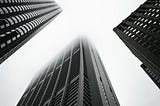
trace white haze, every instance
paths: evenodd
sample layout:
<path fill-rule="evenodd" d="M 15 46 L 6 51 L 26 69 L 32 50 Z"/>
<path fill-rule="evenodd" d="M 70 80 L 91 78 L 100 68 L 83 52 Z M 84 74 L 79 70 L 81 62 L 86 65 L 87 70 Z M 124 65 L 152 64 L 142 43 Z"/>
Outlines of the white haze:
<path fill-rule="evenodd" d="M 29 84 L 35 73 L 39 70 L 59 53 L 65 46 L 69 44 L 76 38 L 80 35 L 86 36 L 93 42 L 96 47 L 105 66 L 107 72 L 109 76 L 121 106 L 160 106 L 160 92 L 158 88 L 147 75 L 140 67 L 141 62 L 134 56 L 118 37 L 112 30 L 116 26 L 132 12 L 146 0 L 57 0 L 57 3 L 62 7 L 63 11 L 61 14 L 39 33 L 28 42 L 15 53 L 11 56 L 4 62 L 0 66 L 0 106 L 13 106 L 17 104 L 25 90 Z"/>

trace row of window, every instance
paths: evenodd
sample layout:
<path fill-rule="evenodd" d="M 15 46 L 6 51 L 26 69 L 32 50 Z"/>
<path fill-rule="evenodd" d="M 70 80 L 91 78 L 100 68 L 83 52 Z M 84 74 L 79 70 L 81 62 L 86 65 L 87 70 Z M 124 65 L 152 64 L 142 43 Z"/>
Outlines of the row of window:
<path fill-rule="evenodd" d="M 35 4 L 27 5 L 13 6 L 4 7 L 0 7 L 0 14 L 6 14 L 16 12 L 28 10 L 35 9 L 39 8 L 46 7 L 53 5 L 53 3 L 48 3 L 46 4 Z"/>
<path fill-rule="evenodd" d="M 43 1 L 47 2 L 51 2 L 51 0 L 46 0 L 48 1 L 44 0 L 0 0 L 0 3 L 21 3 L 34 2 L 45 2 Z M 52 2 L 53 2 L 53 1 L 52 0 Z"/>
<path fill-rule="evenodd" d="M 155 6 L 160 6 L 160 3 L 154 3 Z"/>
<path fill-rule="evenodd" d="M 153 9 L 152 11 L 152 8 L 148 8 L 140 7 L 140 8 L 136 10 L 136 12 L 147 16 L 155 17 L 156 18 L 160 16 L 159 9 L 154 9 L 156 10 Z"/>
<path fill-rule="evenodd" d="M 140 17 L 139 17 L 137 21 L 136 19 L 133 23 L 133 24 L 143 28 L 144 29 L 145 29 L 154 33 L 158 33 L 159 35 L 160 31 L 160 28 L 159 30 L 160 26 L 160 22 L 154 21 L 153 20 Z"/>
<path fill-rule="evenodd" d="M 153 7 L 142 5 L 144 6 L 142 6 L 139 8 L 137 9 L 139 10 L 147 12 L 155 13 L 159 13 L 160 11 L 160 9 L 158 8 L 156 8 L 152 6 Z"/>
<path fill-rule="evenodd" d="M 14 37 L 12 38 L 7 40 L 7 41 L 0 44 L 1 49 L 5 47 L 9 44 L 17 39 L 21 36 L 22 36 L 31 30 L 39 25 L 53 16 L 53 13 L 50 13 L 46 15 L 36 19 L 27 23 L 23 25 L 18 27 L 18 28 L 15 29 L 10 32 L 6 32 L 5 34 L 0 35 L 0 37 L 3 37 L 11 35 Z M 13 32 L 14 34 L 16 36 L 13 36 Z M 16 35 L 15 33 L 16 31 Z"/>
<path fill-rule="evenodd" d="M 147 4 L 145 3 L 136 10 L 136 12 L 139 12 L 143 14 L 144 15 L 151 16 L 152 17 L 156 17 L 156 18 L 160 16 L 160 11 L 159 7 L 160 5 L 160 1 L 159 3 L 151 2 L 151 5 L 148 1 L 147 3 L 149 3 L 149 5 L 145 5 Z M 154 4 L 157 6 L 152 6 Z M 156 0 L 156 2 L 157 2 L 157 1 Z M 158 8 L 157 9 L 157 7 L 158 7 Z"/>
<path fill-rule="evenodd" d="M 149 24 L 158 25 L 160 26 L 160 23 L 159 23 L 156 21 L 142 17 L 139 17 L 138 20 Z"/>
<path fill-rule="evenodd" d="M 139 34 L 140 35 L 145 39 L 151 42 L 159 47 L 160 47 L 159 43 L 160 41 L 157 39 L 153 37 L 155 36 L 150 36 L 146 34 L 142 34 L 139 30 L 130 26 L 128 27 L 127 28 L 127 29 L 136 34 Z M 129 36 L 131 36 L 132 33 L 128 32 L 130 31 L 124 30 L 125 31 L 123 32 Z M 136 24 L 138 23 L 134 22 L 135 25 L 138 25 Z M 144 26 L 143 28 L 145 28 Z M 132 37 L 134 37 L 133 35 Z"/>
<path fill-rule="evenodd" d="M 149 75 L 150 76 L 158 83 L 160 84 L 160 78 L 156 75 L 150 70 L 147 68 L 146 70 Z"/>
<path fill-rule="evenodd" d="M 78 91 L 79 85 L 78 87 L 79 83 L 79 77 L 76 77 L 72 80 L 71 81 L 68 86 L 68 89 L 66 93 L 64 104 L 66 106 L 77 106 L 78 102 Z M 57 106 L 55 103 L 54 106 Z"/>
<path fill-rule="evenodd" d="M 156 17 L 156 18 L 160 16 L 159 12 L 157 15 L 157 13 L 149 12 L 148 11 L 144 13 L 144 15 L 153 16 L 151 17 Z"/>
<path fill-rule="evenodd" d="M 156 13 L 160 12 L 160 9 L 156 8 L 148 8 L 147 10 L 150 12 L 156 12 Z"/>
<path fill-rule="evenodd" d="M 84 81 L 83 79 L 84 84 L 83 82 L 84 86 L 83 84 L 84 88 L 82 89 L 84 89 L 83 96 L 83 101 L 84 105 L 82 106 L 92 106 L 91 94 L 90 89 L 90 81 L 89 81 L 87 72 L 84 72 Z M 87 71 L 86 68 L 85 71 Z"/>
<path fill-rule="evenodd" d="M 133 19 L 132 17 L 132 23 L 137 26 L 142 27 L 142 29 L 146 29 L 148 32 L 145 33 L 151 34 L 156 33 L 154 34 L 158 33 L 159 35 L 160 31 L 160 28 L 159 30 L 160 26 L 160 22 L 155 21 L 150 19 L 148 19 L 144 17 L 137 17 Z M 160 46 L 158 39 L 153 35 L 154 36 L 149 36 L 149 34 L 147 38 L 146 36 L 148 35 L 144 35 L 144 37 L 145 37 L 149 40 L 153 43 L 157 45 L 159 48 Z M 141 32 L 139 31 L 138 30 L 133 28 L 134 27 L 129 26 L 128 29 L 131 31 L 135 32 L 135 34 L 139 34 Z M 131 21 L 130 19 L 129 21 Z"/>
<path fill-rule="evenodd" d="M 51 96 L 50 103 L 48 104 L 51 104 L 53 106 L 60 106 L 61 104 L 63 93 L 65 91 L 61 90 L 60 91 L 60 92 L 56 94 L 55 98 L 54 96 L 54 101 Z"/>
<path fill-rule="evenodd" d="M 58 7 L 54 7 L 52 8 L 48 8 L 41 10 L 31 12 L 19 15 L 4 19 L 0 21 L 0 28 L 2 29 L 8 27 L 8 26 L 13 25 L 20 22 L 33 18 L 36 16 L 43 14 L 56 8 Z"/>
<path fill-rule="evenodd" d="M 147 5 L 156 6 L 160 6 L 160 1 L 156 0 L 146 0 L 148 1 L 143 4 Z"/>
<path fill-rule="evenodd" d="M 156 56 L 160 56 L 160 50 L 159 46 L 157 46 L 159 41 L 158 40 L 153 38 L 152 36 L 145 34 L 139 30 L 133 27 L 129 26 L 124 28 L 125 30 L 122 32 L 124 33 L 129 37 L 133 39 L 135 41 L 142 46 L 146 48 L 156 55 Z"/>

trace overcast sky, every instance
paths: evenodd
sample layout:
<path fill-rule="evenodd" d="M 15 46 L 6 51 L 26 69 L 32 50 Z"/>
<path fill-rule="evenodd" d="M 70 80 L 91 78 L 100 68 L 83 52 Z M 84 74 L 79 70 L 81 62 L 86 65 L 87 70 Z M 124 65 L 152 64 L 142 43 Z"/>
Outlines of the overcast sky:
<path fill-rule="evenodd" d="M 86 36 L 93 42 L 96 47 L 105 66 L 106 70 L 108 74 L 121 106 L 160 106 L 160 91 L 158 88 L 147 75 L 140 67 L 141 63 L 129 50 L 112 30 L 116 26 L 132 12 L 146 0 L 57 0 L 58 4 L 62 7 L 63 11 L 60 15 L 28 42 L 15 53 L 4 62 L 0 66 L 0 106 L 15 106 L 18 102 L 34 75 L 39 70 L 59 53 L 65 46 L 69 44 L 76 38 L 80 35 Z"/>

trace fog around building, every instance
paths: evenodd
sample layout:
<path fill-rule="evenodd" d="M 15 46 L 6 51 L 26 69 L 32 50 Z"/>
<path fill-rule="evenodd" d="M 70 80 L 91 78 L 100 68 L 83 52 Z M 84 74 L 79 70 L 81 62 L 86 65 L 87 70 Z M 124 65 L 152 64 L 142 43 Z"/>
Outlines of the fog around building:
<path fill-rule="evenodd" d="M 63 8 L 63 12 L 56 17 L 53 21 L 29 41 L 11 56 L 4 62 L 0 66 L 0 106 L 13 106 L 17 104 L 24 92 L 27 87 L 35 74 L 51 61 L 56 55 L 75 39 L 80 36 L 86 36 L 96 47 L 99 53 L 103 63 L 109 76 L 115 92 L 121 106 L 160 106 L 160 93 L 158 88 L 152 81 L 146 73 L 140 67 L 141 63 L 130 51 L 125 45 L 118 37 L 113 31 L 113 28 L 117 26 L 120 22 L 128 16 L 146 0 L 55 0 Z"/>

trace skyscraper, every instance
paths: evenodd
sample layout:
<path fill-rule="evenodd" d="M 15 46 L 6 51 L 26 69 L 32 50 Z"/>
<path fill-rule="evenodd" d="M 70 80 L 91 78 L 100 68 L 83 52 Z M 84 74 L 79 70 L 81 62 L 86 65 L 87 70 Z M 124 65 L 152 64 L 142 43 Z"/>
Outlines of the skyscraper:
<path fill-rule="evenodd" d="M 86 40 L 78 40 L 75 42 L 67 48 L 49 65 L 45 68 L 39 72 L 37 73 L 24 93 L 19 102 L 17 106 L 120 106 L 116 96 L 112 87 L 111 83 L 102 63 L 98 54 L 95 48 L 89 44 Z"/>
<path fill-rule="evenodd" d="M 143 63 L 141 66 L 144 70 L 150 77 L 159 88 L 160 88 L 160 1 L 158 0 L 148 0 L 143 4 L 134 12 L 121 23 L 115 28 L 114 29 L 114 30 L 126 45 L 139 60 Z"/>
<path fill-rule="evenodd" d="M 61 9 L 54 1 L 50 0 L 0 0 L 0 63 L 1 63 L 19 48 L 32 37 L 46 25 L 58 15 L 61 11 Z"/>

